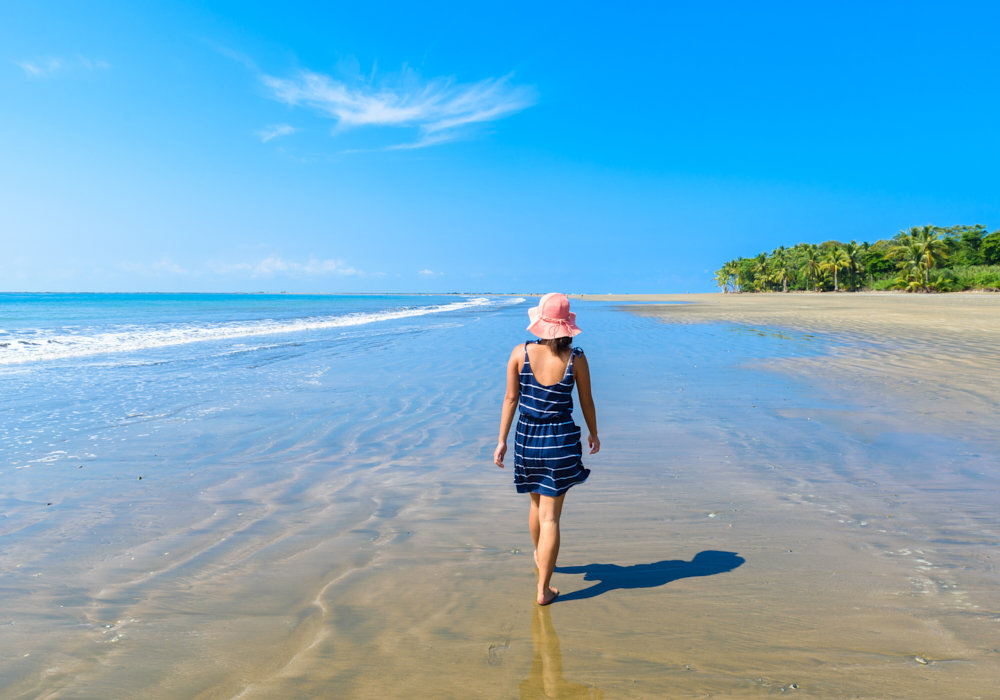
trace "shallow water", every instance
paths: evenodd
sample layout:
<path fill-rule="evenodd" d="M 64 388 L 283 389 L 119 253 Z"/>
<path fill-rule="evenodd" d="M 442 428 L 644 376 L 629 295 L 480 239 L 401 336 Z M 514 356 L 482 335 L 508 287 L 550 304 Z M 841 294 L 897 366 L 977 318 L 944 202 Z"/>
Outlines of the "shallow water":
<path fill-rule="evenodd" d="M 578 339 L 593 367 L 604 451 L 586 462 L 594 475 L 567 498 L 557 584 L 562 599 L 542 614 L 531 602 L 534 588 L 524 500 L 513 492 L 510 474 L 491 465 L 506 356 L 525 335 L 525 303 L 412 297 L 342 300 L 270 298 L 254 310 L 228 298 L 204 312 L 129 310 L 129 317 L 169 338 L 195 327 L 264 327 L 265 333 L 211 338 L 9 363 L 0 369 L 3 509 L 0 581 L 5 601 L 0 669 L 4 697 L 679 697 L 709 694 L 752 697 L 793 692 L 812 697 L 989 697 L 997 682 L 996 445 L 988 433 L 903 420 L 898 398 L 824 382 L 823 363 L 853 339 L 732 324 L 667 325 L 602 303 L 574 303 L 586 333 Z M 109 311 L 57 323 L 106 332 L 121 319 Z M 20 312 L 18 337 L 54 337 L 55 322 L 31 336 L 31 312 Z M 390 318 L 387 309 L 457 304 L 448 310 Z M 382 315 L 363 326 L 330 325 L 347 313 Z M 289 327 L 274 333 L 263 318 Z"/>

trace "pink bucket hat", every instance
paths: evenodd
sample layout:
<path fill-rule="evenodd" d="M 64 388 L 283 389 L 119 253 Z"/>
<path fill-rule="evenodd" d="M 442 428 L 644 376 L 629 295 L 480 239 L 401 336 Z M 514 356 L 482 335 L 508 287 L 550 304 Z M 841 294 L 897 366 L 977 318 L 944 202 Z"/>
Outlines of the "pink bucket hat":
<path fill-rule="evenodd" d="M 570 301 L 565 295 L 557 293 L 550 293 L 541 297 L 537 307 L 527 310 L 531 322 L 527 328 L 531 333 L 543 339 L 554 339 L 562 337 L 573 337 L 583 332 L 575 323 L 576 314 L 570 311 Z"/>

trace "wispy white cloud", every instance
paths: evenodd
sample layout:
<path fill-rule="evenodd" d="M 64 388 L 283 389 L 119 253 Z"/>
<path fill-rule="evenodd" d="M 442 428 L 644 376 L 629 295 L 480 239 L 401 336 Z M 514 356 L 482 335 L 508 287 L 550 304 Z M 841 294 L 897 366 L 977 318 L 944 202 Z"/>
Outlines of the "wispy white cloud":
<path fill-rule="evenodd" d="M 255 133 L 263 143 L 265 143 L 277 137 L 289 135 L 295 133 L 298 129 L 287 124 L 279 124 L 266 127 L 266 128 Z"/>
<path fill-rule="evenodd" d="M 252 58 L 241 52 L 232 49 L 209 40 L 202 40 L 219 53 L 224 56 L 240 63 L 249 69 L 255 72 L 260 72 Z"/>
<path fill-rule="evenodd" d="M 144 274 L 157 274 L 166 273 L 178 275 L 185 275 L 189 272 L 177 264 L 167 257 L 163 257 L 158 261 L 152 263 L 134 262 L 121 262 L 120 267 L 126 271 Z"/>
<path fill-rule="evenodd" d="M 62 65 L 58 58 L 50 58 L 35 60 L 15 61 L 16 64 L 23 69 L 29 78 L 45 78 L 53 76 L 61 67 Z"/>
<path fill-rule="evenodd" d="M 77 60 L 84 69 L 91 71 L 110 68 L 110 64 L 103 60 L 99 59 L 90 59 L 78 54 Z"/>
<path fill-rule="evenodd" d="M 96 71 L 111 68 L 106 61 L 99 59 L 91 59 L 78 54 L 75 60 L 67 60 L 57 57 L 48 57 L 37 59 L 14 61 L 25 73 L 28 78 L 50 78 L 60 74 L 83 71 L 91 73 Z"/>
<path fill-rule="evenodd" d="M 419 136 L 415 141 L 398 145 L 393 148 L 419 148 L 452 140 L 459 137 L 472 125 L 500 120 L 528 108 L 538 102 L 534 87 L 513 84 L 511 75 L 486 79 L 473 83 L 457 83 L 453 78 L 438 78 L 423 80 L 415 71 L 404 66 L 400 73 L 386 76 L 375 85 L 375 69 L 370 76 L 362 76 L 356 70 L 344 80 L 307 70 L 287 79 L 262 74 L 260 78 L 274 100 L 290 105 L 310 107 L 336 120 L 338 130 L 364 126 L 401 127 L 416 128 Z"/>
<path fill-rule="evenodd" d="M 353 276 L 367 276 L 364 272 L 349 266 L 343 260 L 311 258 L 308 262 L 304 263 L 286 260 L 273 254 L 258 263 L 214 264 L 211 268 L 218 274 L 243 274 L 255 278 L 262 277 L 267 278 L 277 276 L 315 276 L 330 275 Z"/>
<path fill-rule="evenodd" d="M 418 274 L 425 276 L 433 276 L 439 273 L 436 273 L 429 269 L 423 269 L 418 272 Z"/>

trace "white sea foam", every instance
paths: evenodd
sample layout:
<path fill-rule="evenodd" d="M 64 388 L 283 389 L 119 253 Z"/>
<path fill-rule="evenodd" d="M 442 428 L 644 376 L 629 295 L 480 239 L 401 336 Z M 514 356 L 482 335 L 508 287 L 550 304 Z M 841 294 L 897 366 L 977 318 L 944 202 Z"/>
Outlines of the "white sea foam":
<path fill-rule="evenodd" d="M 13 333 L 0 331 L 0 366 L 142 350 L 209 341 L 224 341 L 250 337 L 354 326 L 499 304 L 522 303 L 524 298 L 493 300 L 486 298 L 472 298 L 450 304 L 401 308 L 372 312 L 282 320 L 267 319 L 217 324 L 181 324 L 146 326 L 138 325 L 122 325 L 98 332 L 68 333 L 55 330 Z"/>

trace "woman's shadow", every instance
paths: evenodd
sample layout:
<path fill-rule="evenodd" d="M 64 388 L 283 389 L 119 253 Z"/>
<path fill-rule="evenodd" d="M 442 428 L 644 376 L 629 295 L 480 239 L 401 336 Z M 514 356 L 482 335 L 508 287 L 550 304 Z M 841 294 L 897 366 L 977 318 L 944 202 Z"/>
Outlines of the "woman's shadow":
<path fill-rule="evenodd" d="M 584 581 L 598 581 L 598 583 L 588 588 L 569 593 L 561 594 L 557 600 L 563 602 L 593 598 L 606 592 L 621 589 L 654 588 L 682 578 L 709 576 L 734 570 L 745 562 L 745 559 L 732 552 L 708 550 L 697 553 L 690 562 L 682 560 L 668 560 L 647 564 L 642 564 L 624 567 L 612 564 L 595 564 L 573 567 L 556 567 L 555 572 L 567 574 L 585 574 Z"/>

